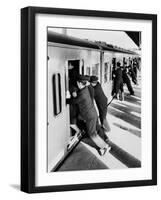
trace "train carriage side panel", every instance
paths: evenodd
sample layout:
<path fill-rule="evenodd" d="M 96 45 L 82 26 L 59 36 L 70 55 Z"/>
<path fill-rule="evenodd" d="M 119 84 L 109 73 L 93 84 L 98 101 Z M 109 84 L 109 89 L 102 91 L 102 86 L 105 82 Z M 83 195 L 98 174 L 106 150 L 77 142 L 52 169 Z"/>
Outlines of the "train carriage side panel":
<path fill-rule="evenodd" d="M 48 47 L 48 58 L 49 56 L 48 65 L 48 172 L 50 172 L 53 168 L 60 160 L 64 155 L 65 153 L 69 135 L 70 135 L 69 126 L 68 108 L 67 108 L 65 100 L 65 81 L 64 76 L 65 78 L 64 62 L 57 56 L 57 52 L 53 47 L 49 46 Z"/>
<path fill-rule="evenodd" d="M 60 48 L 57 44 L 52 43 L 48 43 L 48 58 L 49 56 L 48 65 L 48 173 L 52 170 L 65 154 L 67 151 L 67 146 L 69 142 L 71 137 L 70 132 L 70 128 L 69 105 L 66 104 L 66 98 L 67 90 L 69 90 L 69 82 L 67 83 L 69 79 L 67 71 L 70 67 L 68 66 L 69 62 L 74 61 L 79 61 L 79 73 L 87 74 L 87 67 L 91 67 L 91 74 L 92 70 L 99 75 L 100 68 L 100 52 L 88 49 L 75 48 L 63 47 L 62 44 Z M 54 91 L 55 89 L 57 93 L 55 96 Z"/>

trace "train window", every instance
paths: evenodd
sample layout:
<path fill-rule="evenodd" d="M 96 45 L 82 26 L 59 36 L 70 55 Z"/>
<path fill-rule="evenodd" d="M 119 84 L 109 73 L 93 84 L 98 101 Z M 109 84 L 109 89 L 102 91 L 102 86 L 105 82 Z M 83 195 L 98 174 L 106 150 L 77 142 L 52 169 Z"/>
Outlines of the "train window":
<path fill-rule="evenodd" d="M 61 78 L 59 73 L 55 74 L 54 74 L 52 78 L 53 92 L 53 112 L 55 116 L 59 114 L 60 112 L 61 114 L 62 106 L 61 91 Z"/>
<path fill-rule="evenodd" d="M 108 77 L 108 63 L 104 63 L 104 82 L 105 84 L 108 80 L 109 82 Z"/>
<path fill-rule="evenodd" d="M 86 75 L 89 75 L 90 77 L 90 67 L 87 67 L 86 70 Z"/>
<path fill-rule="evenodd" d="M 99 64 L 94 64 L 92 68 L 92 75 L 98 76 L 98 74 Z"/>
<path fill-rule="evenodd" d="M 112 78 L 112 65 L 110 65 L 110 77 L 109 79 L 111 82 Z"/>
<path fill-rule="evenodd" d="M 82 69 L 81 68 L 82 74 L 83 76 L 84 74 L 84 59 L 82 59 L 81 62 L 81 67 Z"/>
<path fill-rule="evenodd" d="M 112 64 L 115 69 L 116 66 L 116 58 L 113 58 L 112 60 Z"/>

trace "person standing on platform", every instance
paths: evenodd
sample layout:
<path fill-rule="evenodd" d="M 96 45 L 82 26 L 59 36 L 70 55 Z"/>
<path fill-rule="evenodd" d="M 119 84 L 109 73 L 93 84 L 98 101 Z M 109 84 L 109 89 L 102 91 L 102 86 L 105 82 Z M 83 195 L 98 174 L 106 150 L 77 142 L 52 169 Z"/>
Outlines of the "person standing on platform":
<path fill-rule="evenodd" d="M 130 95 L 134 95 L 134 91 L 131 84 L 130 78 L 128 76 L 128 72 L 126 66 L 123 70 L 122 74 L 123 82 L 124 83 L 126 84 L 128 89 L 130 93 Z"/>
<path fill-rule="evenodd" d="M 91 76 L 90 80 L 91 84 L 94 89 L 94 99 L 96 103 L 98 109 L 99 115 L 100 120 L 102 128 L 104 129 L 104 131 L 108 133 L 111 130 L 108 122 L 106 118 L 107 112 L 107 108 L 108 100 L 105 94 L 104 93 L 100 83 L 98 81 L 98 77 L 94 76 Z M 108 141 L 108 137 L 107 136 L 103 138 L 106 139 L 104 140 Z"/>
<path fill-rule="evenodd" d="M 124 93 L 123 88 L 123 82 L 122 73 L 121 66 L 120 62 L 117 62 L 116 70 L 115 71 L 113 75 L 114 77 L 113 83 L 114 81 L 113 85 L 112 96 L 115 96 L 118 100 L 119 98 L 119 89 L 121 92 L 121 101 L 123 98 L 123 91 Z"/>
<path fill-rule="evenodd" d="M 136 85 L 137 85 L 137 78 L 135 73 L 133 69 L 132 70 L 132 66 L 129 65 L 128 67 L 129 71 L 129 74 L 131 78 L 133 83 Z"/>

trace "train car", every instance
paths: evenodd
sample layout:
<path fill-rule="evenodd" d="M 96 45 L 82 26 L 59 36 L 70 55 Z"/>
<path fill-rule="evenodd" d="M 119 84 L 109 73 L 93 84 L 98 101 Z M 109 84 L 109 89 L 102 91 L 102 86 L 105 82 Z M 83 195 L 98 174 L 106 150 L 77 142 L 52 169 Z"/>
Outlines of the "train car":
<path fill-rule="evenodd" d="M 69 105 L 66 102 L 66 98 L 68 97 L 69 93 L 70 82 L 79 74 L 88 75 L 97 75 L 107 97 L 111 96 L 112 80 L 112 68 L 117 61 L 122 61 L 123 63 L 123 58 L 133 56 L 134 52 L 129 51 L 98 42 L 80 39 L 61 34 L 48 31 L 48 41 L 47 45 L 48 63 L 48 130 L 48 145 L 47 153 L 48 151 L 47 171 L 50 172 L 55 170 L 64 159 L 72 148 L 75 146 L 75 141 L 79 143 L 79 139 L 78 134 L 73 140 L 73 136 L 71 134 Z"/>

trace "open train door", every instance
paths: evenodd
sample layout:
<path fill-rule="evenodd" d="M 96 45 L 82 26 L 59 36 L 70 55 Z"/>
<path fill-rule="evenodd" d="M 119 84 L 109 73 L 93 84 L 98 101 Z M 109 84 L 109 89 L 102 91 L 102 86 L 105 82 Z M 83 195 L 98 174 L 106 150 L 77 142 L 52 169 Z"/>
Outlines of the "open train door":
<path fill-rule="evenodd" d="M 68 60 L 66 63 L 66 98 L 68 98 L 68 96 L 72 96 L 71 95 L 69 91 L 70 91 L 71 87 L 77 87 L 77 79 L 79 74 L 84 74 L 84 61 L 82 60 Z M 69 109 L 70 127 L 70 137 L 69 139 L 67 148 L 69 152 L 78 142 L 79 142 L 82 136 L 82 133 L 77 126 L 75 122 L 74 124 L 71 120 L 71 111 L 70 106 L 73 106 L 71 105 L 67 105 Z"/>
<path fill-rule="evenodd" d="M 48 142 L 47 149 L 47 158 L 48 156 L 47 165 L 47 171 L 49 172 L 54 171 L 64 158 L 67 152 L 67 146 L 69 141 L 70 135 L 69 111 L 68 105 L 66 105 L 65 79 L 65 62 L 64 65 L 63 65 L 53 58 L 54 52 L 54 47 L 48 47 L 48 95 L 47 93 L 48 99 L 48 117 L 47 138 Z"/>

